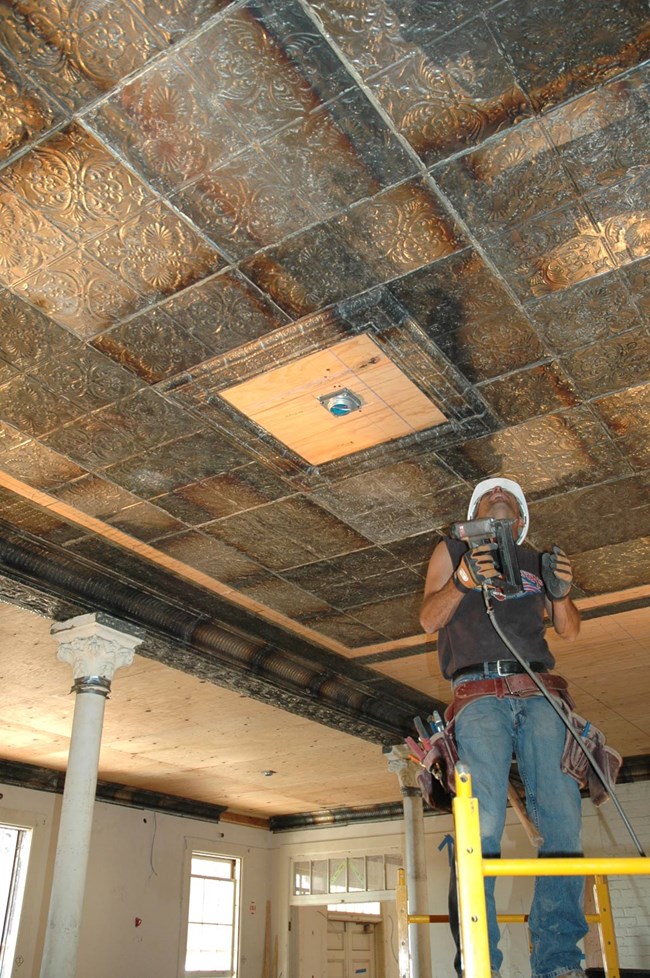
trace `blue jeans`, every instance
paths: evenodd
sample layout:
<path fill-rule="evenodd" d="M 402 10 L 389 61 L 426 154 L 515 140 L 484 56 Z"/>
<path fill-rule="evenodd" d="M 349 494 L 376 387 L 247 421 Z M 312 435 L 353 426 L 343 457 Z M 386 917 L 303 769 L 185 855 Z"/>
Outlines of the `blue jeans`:
<path fill-rule="evenodd" d="M 469 765 L 474 796 L 478 798 L 483 856 L 490 858 L 498 857 L 505 820 L 509 772 L 514 752 L 525 789 L 528 814 L 544 839 L 538 856 L 581 856 L 581 805 L 578 785 L 575 780 L 561 771 L 560 764 L 565 737 L 565 727 L 545 698 L 537 695 L 525 698 L 485 696 L 466 705 L 457 717 L 455 732 L 460 761 Z M 533 978 L 555 978 L 567 971 L 581 968 L 582 953 L 576 944 L 588 930 L 582 908 L 584 881 L 582 877 L 536 877 L 529 927 L 532 947 L 531 966 Z M 491 968 L 498 972 L 504 957 L 498 946 L 500 933 L 496 918 L 494 891 L 496 879 L 492 877 L 485 881 Z"/>

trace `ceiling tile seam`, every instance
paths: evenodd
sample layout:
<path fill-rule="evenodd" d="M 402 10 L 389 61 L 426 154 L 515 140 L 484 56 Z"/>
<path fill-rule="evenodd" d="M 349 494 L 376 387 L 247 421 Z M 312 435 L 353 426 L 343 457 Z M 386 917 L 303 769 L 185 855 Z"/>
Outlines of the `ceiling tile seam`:
<path fill-rule="evenodd" d="M 589 400 L 584 403 L 586 410 L 589 414 L 596 422 L 602 430 L 612 449 L 614 449 L 616 456 L 624 462 L 628 469 L 628 473 L 632 475 L 639 474 L 632 465 L 626 453 L 624 452 L 619 438 L 617 438 L 609 424 L 600 416 L 596 409 L 598 402 L 606 399 L 611 395 L 608 393 L 597 396 Z M 637 386 L 645 387 L 650 386 L 650 381 Z"/>
<path fill-rule="evenodd" d="M 426 173 L 426 166 L 421 158 L 396 126 L 392 119 L 372 92 L 358 71 L 348 59 L 341 48 L 335 40 L 328 32 L 323 22 L 317 13 L 310 5 L 307 0 L 296 0 L 313 22 L 344 68 L 356 83 L 359 89 L 396 139 L 421 174 Z M 400 60 L 407 60 L 409 56 Z"/>
<path fill-rule="evenodd" d="M 212 15 L 205 22 L 170 45 L 163 36 L 163 47 L 147 61 L 130 72 L 122 76 L 114 86 L 88 102 L 73 112 L 72 119 L 79 120 L 89 113 L 95 111 L 129 85 L 146 73 L 154 70 L 163 62 L 170 57 L 174 57 L 177 51 L 187 44 L 192 44 L 197 38 L 212 28 L 215 23 L 223 19 L 231 12 L 245 6 L 248 0 L 233 0 L 228 6 Z M 145 18 L 140 9 L 136 7 L 139 18 L 144 18 L 146 23 L 150 24 L 149 20 Z M 157 34 L 159 28 L 155 28 Z M 127 0 L 131 7 L 131 2 Z"/>

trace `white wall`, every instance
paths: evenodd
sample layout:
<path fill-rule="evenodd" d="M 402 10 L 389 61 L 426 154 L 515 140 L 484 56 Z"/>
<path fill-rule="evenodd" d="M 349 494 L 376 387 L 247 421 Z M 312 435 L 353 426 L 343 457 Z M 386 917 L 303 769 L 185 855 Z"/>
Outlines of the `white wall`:
<path fill-rule="evenodd" d="M 288 930 L 291 858 L 375 852 L 402 852 L 402 824 L 398 820 L 339 827 L 327 827 L 276 834 L 223 822 L 216 824 L 98 802 L 95 813 L 77 978 L 176 978 L 178 970 L 185 847 L 194 844 L 243 859 L 241 933 L 242 960 L 240 978 L 260 978 L 263 962 L 266 900 L 272 900 L 272 945 L 278 937 L 278 978 L 304 978 L 290 957 L 292 933 Z M 34 823 L 34 841 L 17 951 L 21 964 L 14 969 L 14 978 L 37 976 L 47 912 L 46 907 L 61 799 L 59 795 L 0 785 L 0 821 Z M 614 878 L 610 882 L 622 968 L 650 968 L 650 877 Z M 584 802 L 584 838 L 586 855 L 636 855 L 618 814 L 611 803 L 598 810 Z M 451 816 L 425 818 L 429 901 L 423 912 L 447 913 L 448 861 L 446 850 L 437 849 L 452 828 Z M 650 783 L 619 786 L 618 793 L 645 847 L 650 851 Z M 513 978 L 529 976 L 526 930 L 520 924 L 503 928 L 504 972 Z M 533 884 L 531 879 L 497 880 L 498 908 L 505 912 L 527 912 Z M 431 925 L 433 978 L 450 978 L 454 949 L 446 925 Z M 509 810 L 503 856 L 530 856 L 533 852 L 514 814 Z M 386 915 L 385 969 L 387 978 L 394 976 L 397 938 Z M 304 962 L 306 978 L 321 978 L 312 960 Z"/>
<path fill-rule="evenodd" d="M 241 978 L 260 978 L 263 964 L 266 908 L 271 886 L 272 836 L 268 832 L 223 822 L 216 824 L 99 802 L 95 810 L 76 978 L 178 978 L 181 929 L 181 906 L 186 843 L 243 859 L 241 905 Z M 47 911 L 47 901 L 61 798 L 53 794 L 1 785 L 0 821 L 38 820 L 16 953 L 21 963 L 14 968 L 14 978 L 38 976 Z M 143 922 L 135 927 L 136 917 Z"/>
<path fill-rule="evenodd" d="M 620 968 L 650 969 L 650 876 L 610 877 L 609 885 L 616 930 Z M 610 855 L 616 857 L 636 857 L 638 853 L 613 803 L 610 801 L 597 810 L 589 803 L 584 803 L 584 848 L 587 855 Z M 617 795 L 646 853 L 650 854 L 650 782 L 618 785 Z"/>

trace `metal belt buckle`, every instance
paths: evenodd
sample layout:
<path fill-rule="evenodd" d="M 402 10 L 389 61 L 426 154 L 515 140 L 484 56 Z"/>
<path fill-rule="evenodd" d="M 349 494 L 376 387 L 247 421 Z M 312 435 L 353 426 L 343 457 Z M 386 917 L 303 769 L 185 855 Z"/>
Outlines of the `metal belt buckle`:
<path fill-rule="evenodd" d="M 510 675 L 510 673 L 506 671 L 507 672 L 501 672 L 502 662 L 504 666 L 510 664 L 505 660 L 497 660 L 497 667 L 496 671 L 498 676 L 503 677 Z"/>

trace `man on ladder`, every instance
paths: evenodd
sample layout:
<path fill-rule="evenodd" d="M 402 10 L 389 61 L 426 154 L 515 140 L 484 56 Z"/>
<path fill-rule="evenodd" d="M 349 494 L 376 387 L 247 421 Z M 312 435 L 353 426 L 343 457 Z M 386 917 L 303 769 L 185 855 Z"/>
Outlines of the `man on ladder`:
<path fill-rule="evenodd" d="M 571 564 L 559 548 L 545 555 L 521 546 L 528 530 L 529 514 L 522 487 L 508 478 L 494 478 L 478 483 L 471 497 L 467 519 L 511 520 L 521 574 L 523 592 L 512 600 L 504 600 L 493 544 L 469 545 L 462 540 L 444 538 L 434 549 L 429 566 L 420 621 L 426 632 L 437 632 L 441 673 L 452 682 L 454 694 L 454 734 L 460 760 L 469 766 L 479 807 L 483 857 L 498 857 L 504 827 L 511 760 L 514 754 L 525 789 L 528 813 L 543 838 L 540 856 L 572 856 L 581 854 L 581 803 L 578 782 L 560 769 L 567 731 L 552 708 L 488 622 L 483 598 L 486 585 L 496 602 L 494 614 L 528 664 L 555 694 L 567 687 L 561 677 L 548 675 L 556 664 L 545 639 L 544 615 L 546 610 L 557 634 L 568 640 L 576 638 L 580 628 L 580 614 L 569 597 L 572 580 Z M 584 978 L 578 942 L 588 930 L 583 911 L 583 879 L 579 877 L 537 877 L 529 922 L 532 947 L 531 966 L 533 978 Z M 498 977 L 502 961 L 494 897 L 494 877 L 485 882 L 491 970 Z"/>

